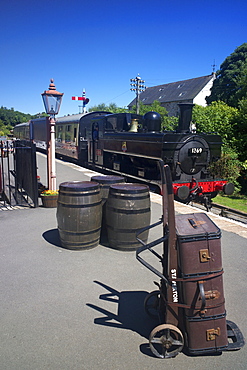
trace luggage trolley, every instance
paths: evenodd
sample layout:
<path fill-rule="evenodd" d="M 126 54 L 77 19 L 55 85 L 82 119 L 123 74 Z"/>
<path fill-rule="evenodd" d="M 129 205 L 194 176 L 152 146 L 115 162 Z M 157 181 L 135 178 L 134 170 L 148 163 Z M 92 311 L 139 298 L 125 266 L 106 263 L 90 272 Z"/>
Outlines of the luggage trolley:
<path fill-rule="evenodd" d="M 160 283 L 155 282 L 159 289 L 148 294 L 144 302 L 145 309 L 150 316 L 155 316 L 159 318 L 160 324 L 151 331 L 149 339 L 150 348 L 154 355 L 160 358 L 168 358 L 175 357 L 183 350 L 191 354 L 205 354 L 240 349 L 245 343 L 243 336 L 236 324 L 226 319 L 224 300 L 220 241 L 221 231 L 205 213 L 197 213 L 175 216 L 172 182 L 169 166 L 164 166 L 164 161 L 158 160 L 161 174 L 162 200 L 163 215 L 161 220 L 137 232 L 137 239 L 142 245 L 136 252 L 136 259 L 160 278 Z M 141 233 L 162 224 L 163 224 L 163 236 L 158 239 L 147 244 L 141 240 Z M 161 273 L 145 259 L 140 254 L 145 251 L 150 251 L 161 263 L 163 271 Z M 154 248 L 163 242 L 163 255 L 158 254 Z"/>

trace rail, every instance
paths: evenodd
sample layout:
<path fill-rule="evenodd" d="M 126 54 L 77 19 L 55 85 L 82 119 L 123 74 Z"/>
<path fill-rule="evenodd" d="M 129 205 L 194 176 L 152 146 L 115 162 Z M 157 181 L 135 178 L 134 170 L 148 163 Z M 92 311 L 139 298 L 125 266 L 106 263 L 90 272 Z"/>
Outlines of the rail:
<path fill-rule="evenodd" d="M 212 204 L 212 208 L 210 208 L 210 212 L 223 217 L 247 224 L 247 213 L 221 205 L 214 203 Z M 205 207 L 202 205 L 198 203 L 193 202 L 191 205 L 197 208 L 205 210 Z"/>

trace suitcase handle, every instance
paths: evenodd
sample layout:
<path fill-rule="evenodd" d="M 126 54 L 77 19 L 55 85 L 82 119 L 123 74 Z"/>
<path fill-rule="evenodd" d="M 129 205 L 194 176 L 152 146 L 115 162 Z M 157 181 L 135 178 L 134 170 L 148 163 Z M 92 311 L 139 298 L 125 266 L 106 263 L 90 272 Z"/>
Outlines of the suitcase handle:
<path fill-rule="evenodd" d="M 198 281 L 199 288 L 202 302 L 200 310 L 200 314 L 203 315 L 205 315 L 205 310 L 204 310 L 206 305 L 206 301 L 205 292 L 204 288 L 203 281 Z"/>
<path fill-rule="evenodd" d="M 188 220 L 192 227 L 196 229 L 198 227 L 195 220 L 191 219 L 188 219 Z"/>

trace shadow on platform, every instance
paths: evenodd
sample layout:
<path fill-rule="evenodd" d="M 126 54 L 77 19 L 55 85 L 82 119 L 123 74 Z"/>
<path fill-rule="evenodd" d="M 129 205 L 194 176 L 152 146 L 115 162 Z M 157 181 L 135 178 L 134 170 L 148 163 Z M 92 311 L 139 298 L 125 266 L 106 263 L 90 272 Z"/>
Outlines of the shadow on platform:
<path fill-rule="evenodd" d="M 62 248 L 61 241 L 60 242 L 59 232 L 57 228 L 56 229 L 52 229 L 47 231 L 42 234 L 43 238 L 49 243 L 57 247 L 58 247 Z"/>
<path fill-rule="evenodd" d="M 94 318 L 94 323 L 96 324 L 134 331 L 146 339 L 148 343 L 145 343 L 140 346 L 140 350 L 143 354 L 154 357 L 149 347 L 148 340 L 150 333 L 154 327 L 158 324 L 157 321 L 149 317 L 144 310 L 144 300 L 148 293 L 145 291 L 124 291 L 120 292 L 98 281 L 93 281 L 97 284 L 106 289 L 109 293 L 101 294 L 99 297 L 101 300 L 114 303 L 117 305 L 117 314 L 109 311 L 102 307 L 87 303 L 87 306 L 95 310 L 104 315 L 103 317 Z M 113 308 L 114 312 L 116 312 L 116 307 Z"/>

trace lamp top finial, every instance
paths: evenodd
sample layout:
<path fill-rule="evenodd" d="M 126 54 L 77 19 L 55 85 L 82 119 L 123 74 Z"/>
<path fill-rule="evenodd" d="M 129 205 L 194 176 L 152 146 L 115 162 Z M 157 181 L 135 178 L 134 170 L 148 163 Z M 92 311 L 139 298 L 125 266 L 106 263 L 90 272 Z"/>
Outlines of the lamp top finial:
<path fill-rule="evenodd" d="M 50 80 L 49 90 L 56 90 L 55 83 L 54 85 L 54 80 L 52 77 Z"/>

